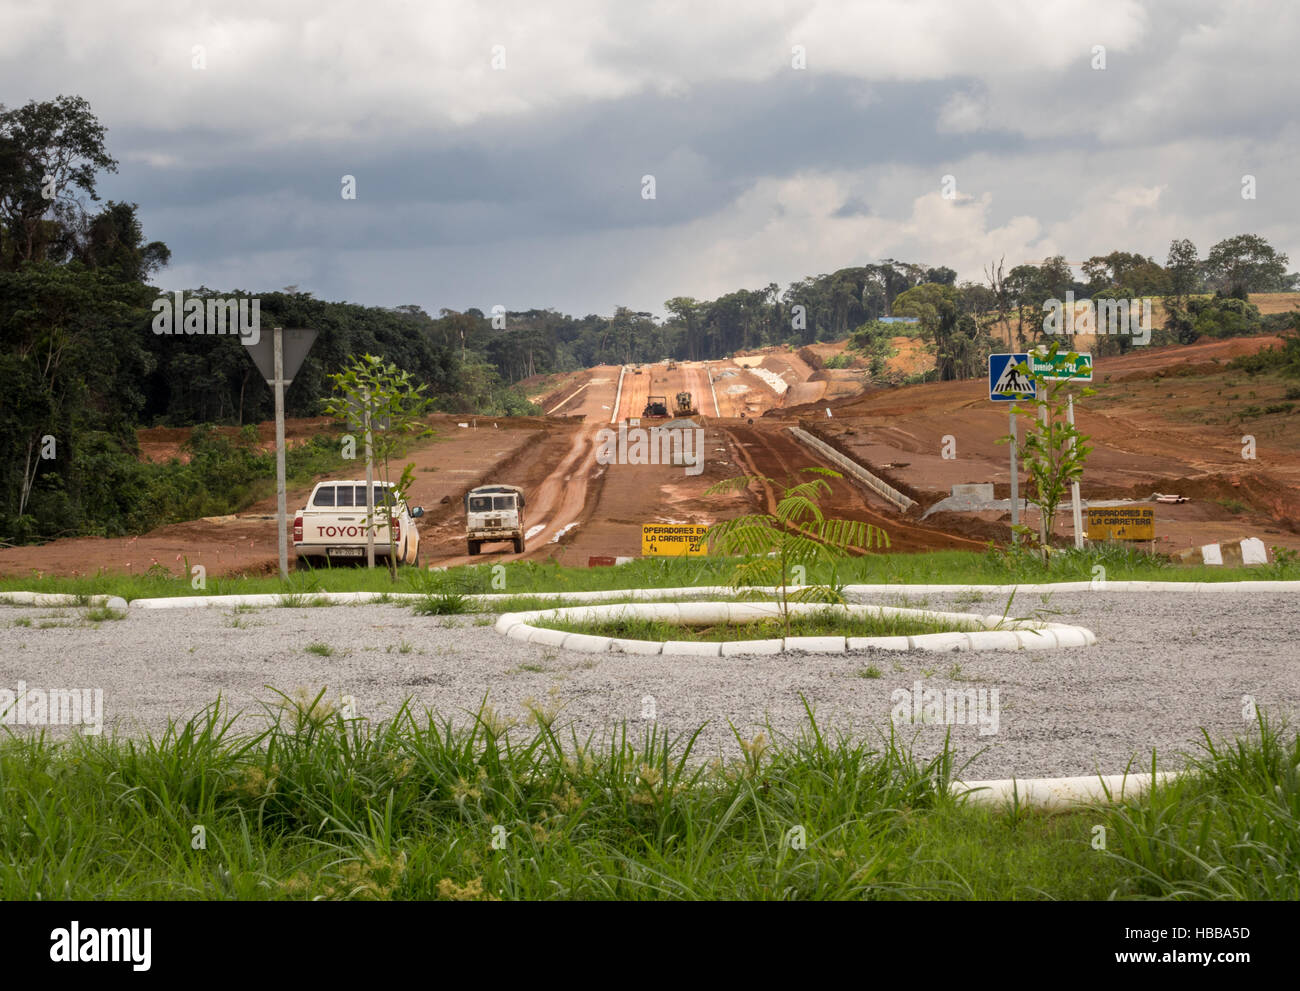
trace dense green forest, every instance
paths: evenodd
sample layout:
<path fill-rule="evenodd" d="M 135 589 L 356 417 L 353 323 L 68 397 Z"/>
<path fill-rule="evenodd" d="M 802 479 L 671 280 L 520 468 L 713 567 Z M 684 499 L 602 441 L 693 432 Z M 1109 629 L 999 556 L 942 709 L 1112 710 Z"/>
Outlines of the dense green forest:
<path fill-rule="evenodd" d="M 0 111 L 0 369 L 6 388 L 0 410 L 0 542 L 20 542 L 78 533 L 127 534 L 206 508 L 241 508 L 236 496 L 214 505 L 211 494 L 224 488 L 252 495 L 271 467 L 246 434 L 238 441 L 199 431 L 186 464 L 140 465 L 135 431 L 138 426 L 246 425 L 271 417 L 271 394 L 235 336 L 154 334 L 155 276 L 172 258 L 166 244 L 147 240 L 134 203 L 100 202 L 96 181 L 119 167 L 108 151 L 108 131 L 80 97 L 60 97 Z M 386 308 L 322 301 L 305 292 L 194 288 L 187 297 L 258 299 L 261 327 L 312 327 L 320 336 L 285 397 L 289 416 L 318 416 L 328 379 L 351 354 L 382 354 L 427 384 L 439 411 L 505 415 L 537 412 L 514 385 L 524 378 L 606 363 L 719 358 L 743 349 L 880 335 L 882 315 L 915 315 L 936 353 L 936 378 L 980 375 L 994 320 L 1013 320 L 1022 341 L 1040 338 L 1044 299 L 1159 296 L 1168 315 L 1159 340 L 1191 341 L 1202 335 L 1244 334 L 1271 328 L 1245 297 L 1251 292 L 1293 289 L 1300 277 L 1286 272 L 1288 258 L 1254 235 L 1239 235 L 1217 243 L 1202 260 L 1190 241 L 1173 241 L 1166 264 L 1122 250 L 1088 259 L 1080 282 L 1062 256 L 1005 270 L 1002 261 L 989 264 L 983 282 L 958 282 L 955 270 L 889 259 L 805 278 L 782 289 L 775 283 L 703 300 L 678 296 L 664 301 L 664 317 L 619 306 L 613 314 L 576 317 L 549 310 L 428 313 L 415 304 Z"/>

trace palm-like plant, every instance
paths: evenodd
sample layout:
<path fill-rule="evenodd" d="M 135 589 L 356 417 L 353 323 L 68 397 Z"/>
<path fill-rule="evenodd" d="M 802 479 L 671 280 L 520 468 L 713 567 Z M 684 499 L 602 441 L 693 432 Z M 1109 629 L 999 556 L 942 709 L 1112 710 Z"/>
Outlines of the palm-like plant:
<path fill-rule="evenodd" d="M 869 550 L 873 547 L 889 547 L 889 537 L 883 529 L 861 521 L 826 518 L 818 503 L 832 488 L 826 479 L 842 477 L 837 471 L 811 466 L 800 471 L 818 476 L 799 483 L 791 477 L 772 513 L 749 514 L 722 521 L 710 527 L 707 536 L 711 548 L 723 554 L 743 557 L 732 574 L 731 587 L 780 584 L 779 604 L 786 635 L 790 633 L 789 601 L 834 600 L 836 593 L 831 587 L 799 584 L 792 593 L 790 587 L 791 569 L 801 567 L 805 574 L 812 565 L 840 560 L 852 549 Z M 742 476 L 717 483 L 709 488 L 707 495 L 742 491 L 754 479 L 775 487 L 778 483 L 764 476 Z"/>

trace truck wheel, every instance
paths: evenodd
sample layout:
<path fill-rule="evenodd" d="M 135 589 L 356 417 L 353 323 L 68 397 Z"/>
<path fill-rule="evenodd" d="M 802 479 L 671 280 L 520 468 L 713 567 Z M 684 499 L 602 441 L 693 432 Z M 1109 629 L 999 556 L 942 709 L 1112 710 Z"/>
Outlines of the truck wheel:
<path fill-rule="evenodd" d="M 468 554 L 472 556 L 478 554 L 480 549 L 480 542 L 472 540 L 468 540 Z"/>
<path fill-rule="evenodd" d="M 525 538 L 521 536 L 513 539 L 514 548 L 515 554 L 523 554 L 525 547 Z"/>

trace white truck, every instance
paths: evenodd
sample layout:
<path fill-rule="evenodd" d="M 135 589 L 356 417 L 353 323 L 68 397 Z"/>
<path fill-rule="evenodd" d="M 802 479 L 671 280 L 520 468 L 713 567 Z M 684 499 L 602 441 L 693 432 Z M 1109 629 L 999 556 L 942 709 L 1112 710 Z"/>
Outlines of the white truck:
<path fill-rule="evenodd" d="M 464 497 L 467 520 L 467 541 L 469 555 L 477 555 L 483 543 L 498 541 L 512 541 L 515 553 L 524 553 L 525 547 L 524 491 L 517 486 L 496 484 L 481 486 L 471 490 Z"/>
<path fill-rule="evenodd" d="M 366 507 L 366 484 L 364 480 L 338 480 L 317 483 L 305 507 L 297 511 L 293 523 L 293 543 L 298 560 L 365 559 L 367 546 Z M 423 507 L 409 507 L 399 499 L 392 510 L 393 539 L 398 563 L 418 566 L 420 539 L 415 520 L 424 515 Z M 386 559 L 390 552 L 387 501 L 394 488 L 391 483 L 375 482 L 373 500 L 376 559 Z"/>

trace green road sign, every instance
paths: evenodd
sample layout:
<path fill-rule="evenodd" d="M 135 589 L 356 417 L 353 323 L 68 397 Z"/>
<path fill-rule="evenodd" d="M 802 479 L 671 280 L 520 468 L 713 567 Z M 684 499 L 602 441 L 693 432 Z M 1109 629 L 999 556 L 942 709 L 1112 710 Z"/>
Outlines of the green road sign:
<path fill-rule="evenodd" d="M 1072 362 L 1070 353 L 1058 353 L 1053 360 L 1044 354 L 1029 352 L 1029 366 L 1032 373 L 1041 379 L 1056 380 L 1069 380 L 1091 382 L 1093 363 L 1091 354 L 1085 353 L 1074 354 Z"/>

